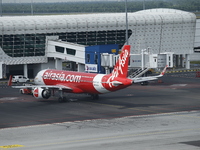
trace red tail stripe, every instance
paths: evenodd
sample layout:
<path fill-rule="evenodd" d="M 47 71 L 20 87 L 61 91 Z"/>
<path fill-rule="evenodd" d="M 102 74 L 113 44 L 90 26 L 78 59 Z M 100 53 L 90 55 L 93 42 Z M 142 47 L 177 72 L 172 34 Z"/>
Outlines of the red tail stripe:
<path fill-rule="evenodd" d="M 113 70 L 112 75 L 112 76 L 116 77 L 120 77 L 125 78 L 127 77 L 128 69 L 129 60 L 130 54 L 130 45 L 125 45 L 123 48 L 118 60 Z"/>

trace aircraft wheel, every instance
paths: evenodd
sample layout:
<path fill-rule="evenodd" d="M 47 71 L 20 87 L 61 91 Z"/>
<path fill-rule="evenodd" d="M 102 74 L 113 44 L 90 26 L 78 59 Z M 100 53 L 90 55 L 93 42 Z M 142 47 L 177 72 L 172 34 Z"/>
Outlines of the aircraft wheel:
<path fill-rule="evenodd" d="M 97 94 L 92 94 L 91 97 L 92 95 L 92 100 L 98 100 L 99 99 L 99 95 Z"/>
<path fill-rule="evenodd" d="M 143 86 L 148 85 L 148 81 L 144 81 L 144 82 L 139 83 Z"/>
<path fill-rule="evenodd" d="M 99 95 L 97 93 L 95 97 L 96 99 L 97 101 L 99 99 Z"/>
<path fill-rule="evenodd" d="M 66 97 L 63 97 L 63 102 L 67 102 L 68 101 Z"/>
<path fill-rule="evenodd" d="M 68 101 L 66 97 L 59 97 L 58 100 L 60 103 L 65 102 L 67 102 Z"/>
<path fill-rule="evenodd" d="M 61 97 L 59 97 L 58 100 L 58 102 L 62 103 L 63 102 L 63 98 Z"/>
<path fill-rule="evenodd" d="M 20 94 L 23 94 L 23 92 L 21 88 L 20 90 Z"/>

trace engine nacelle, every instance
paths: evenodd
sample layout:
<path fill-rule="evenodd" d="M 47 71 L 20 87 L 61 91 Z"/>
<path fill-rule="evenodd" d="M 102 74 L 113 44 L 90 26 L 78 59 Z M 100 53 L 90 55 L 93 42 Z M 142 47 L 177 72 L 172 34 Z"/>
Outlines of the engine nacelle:
<path fill-rule="evenodd" d="M 42 87 L 37 87 L 39 88 L 35 88 L 33 91 L 33 96 L 37 99 L 48 99 L 51 95 L 51 90 L 40 88 Z"/>

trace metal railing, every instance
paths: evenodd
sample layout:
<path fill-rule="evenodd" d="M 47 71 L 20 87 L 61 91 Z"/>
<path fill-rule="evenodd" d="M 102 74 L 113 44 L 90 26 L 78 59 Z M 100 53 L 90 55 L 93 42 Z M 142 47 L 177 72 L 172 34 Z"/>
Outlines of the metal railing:
<path fill-rule="evenodd" d="M 139 68 L 130 73 L 129 78 L 136 78 L 146 73 L 149 69 L 150 68 L 143 68 L 145 69 Z"/>

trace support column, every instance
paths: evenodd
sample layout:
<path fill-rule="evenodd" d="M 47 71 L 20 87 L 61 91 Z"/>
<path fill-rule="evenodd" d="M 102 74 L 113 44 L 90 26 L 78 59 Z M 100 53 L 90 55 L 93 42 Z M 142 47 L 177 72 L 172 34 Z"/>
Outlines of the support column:
<path fill-rule="evenodd" d="M 181 65 L 181 55 L 179 53 L 178 58 L 178 66 L 180 69 Z"/>
<path fill-rule="evenodd" d="M 184 67 L 183 59 L 183 55 L 181 53 L 180 58 L 180 67 Z"/>
<path fill-rule="evenodd" d="M 185 55 L 186 63 L 186 69 L 190 69 L 190 55 L 188 54 Z"/>
<path fill-rule="evenodd" d="M 110 74 L 110 69 L 108 67 L 104 67 L 105 69 L 106 74 Z"/>
<path fill-rule="evenodd" d="M 78 63 L 78 72 L 85 72 L 85 65 Z"/>
<path fill-rule="evenodd" d="M 146 50 L 142 50 L 141 56 L 142 54 L 141 59 L 141 67 L 143 71 L 144 69 L 144 51 Z"/>
<path fill-rule="evenodd" d="M 179 67 L 179 55 L 174 56 L 176 57 L 176 65 L 175 63 L 176 68 Z"/>
<path fill-rule="evenodd" d="M 24 76 L 27 77 L 28 77 L 28 69 L 27 64 L 24 64 Z"/>
<path fill-rule="evenodd" d="M 3 64 L 4 63 L 0 62 L 0 79 L 4 78 L 3 77 Z"/>
<path fill-rule="evenodd" d="M 55 69 L 60 70 L 62 70 L 62 60 L 61 60 L 57 58 L 55 58 Z"/>

